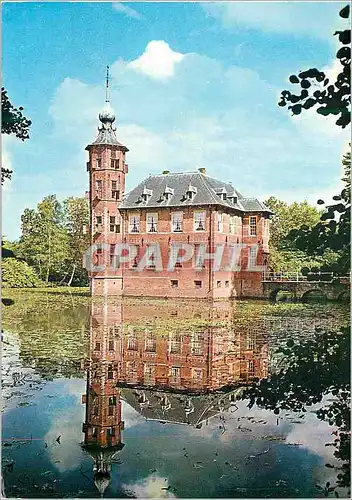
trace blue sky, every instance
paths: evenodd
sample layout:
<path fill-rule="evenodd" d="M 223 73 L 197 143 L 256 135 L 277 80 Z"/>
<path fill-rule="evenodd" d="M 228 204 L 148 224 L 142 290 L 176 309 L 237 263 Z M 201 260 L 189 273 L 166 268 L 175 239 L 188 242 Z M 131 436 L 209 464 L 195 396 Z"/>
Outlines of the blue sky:
<path fill-rule="evenodd" d="M 338 69 L 333 59 L 337 46 L 332 33 L 344 24 L 337 14 L 345 2 L 322 2 L 112 3 L 51 2 L 43 3 L 6 3 L 2 5 L 3 35 L 3 82 L 13 103 L 24 106 L 26 115 L 33 120 L 30 141 L 22 142 L 6 136 L 3 140 L 3 164 L 14 169 L 13 180 L 5 185 L 3 192 L 3 234 L 12 240 L 20 235 L 20 215 L 26 207 L 34 207 L 44 196 L 54 193 L 61 199 L 70 196 L 83 196 L 88 184 L 85 146 L 96 137 L 97 116 L 104 103 L 105 65 L 110 64 L 112 77 L 111 103 L 115 110 L 118 139 L 129 147 L 127 189 L 131 188 L 150 173 L 158 173 L 167 168 L 173 171 L 191 171 L 205 166 L 208 174 L 232 182 L 243 194 L 264 199 L 272 194 L 288 201 L 307 199 L 313 203 L 317 198 L 330 196 L 339 189 L 341 172 L 340 157 L 347 147 L 348 133 L 337 128 L 332 121 L 312 113 L 294 119 L 286 109 L 277 106 L 279 92 L 287 87 L 289 74 L 312 67 L 325 68 L 333 75 Z"/>

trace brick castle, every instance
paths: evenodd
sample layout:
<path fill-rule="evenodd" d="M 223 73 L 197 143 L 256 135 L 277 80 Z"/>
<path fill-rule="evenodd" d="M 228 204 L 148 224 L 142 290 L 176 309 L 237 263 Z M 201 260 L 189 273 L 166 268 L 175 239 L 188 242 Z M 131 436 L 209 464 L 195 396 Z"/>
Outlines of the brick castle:
<path fill-rule="evenodd" d="M 220 181 L 207 174 L 203 167 L 193 172 L 172 173 L 166 170 L 158 175 L 151 175 L 126 194 L 125 188 L 128 169 L 126 159 L 127 147 L 118 141 L 114 127 L 115 115 L 109 103 L 107 78 L 107 94 L 105 108 L 99 116 L 100 123 L 98 137 L 85 148 L 89 154 L 87 169 L 89 174 L 90 228 L 93 267 L 90 271 L 91 295 L 203 298 L 258 297 L 262 295 L 262 273 L 266 265 L 269 249 L 269 228 L 271 211 L 257 199 L 244 197 L 230 182 Z M 214 259 L 210 256 L 220 256 L 221 264 L 219 269 L 214 270 Z M 171 271 L 168 265 L 170 258 L 176 261 Z M 234 252 L 239 263 L 234 268 Z M 127 248 L 134 248 L 129 257 Z"/>

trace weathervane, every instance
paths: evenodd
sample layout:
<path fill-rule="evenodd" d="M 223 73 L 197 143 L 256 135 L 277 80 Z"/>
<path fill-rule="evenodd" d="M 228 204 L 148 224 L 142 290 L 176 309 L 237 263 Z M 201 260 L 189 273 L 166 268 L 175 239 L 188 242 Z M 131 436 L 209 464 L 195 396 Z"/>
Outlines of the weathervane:
<path fill-rule="evenodd" d="M 106 71 L 106 101 L 104 102 L 109 102 L 109 67 L 107 64 Z"/>

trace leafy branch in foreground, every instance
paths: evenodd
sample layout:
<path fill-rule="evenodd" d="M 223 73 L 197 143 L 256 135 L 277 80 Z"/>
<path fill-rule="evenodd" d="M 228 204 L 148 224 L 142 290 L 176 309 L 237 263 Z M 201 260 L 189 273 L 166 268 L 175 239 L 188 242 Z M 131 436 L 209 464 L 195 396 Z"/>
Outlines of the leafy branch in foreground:
<path fill-rule="evenodd" d="M 290 410 L 296 412 L 307 412 L 305 408 L 321 402 L 321 406 L 316 413 L 317 417 L 338 428 L 335 432 L 336 438 L 332 444 L 336 449 L 333 455 L 343 463 L 337 475 L 337 485 L 343 487 L 350 486 L 350 341 L 349 328 L 343 328 L 337 332 L 325 332 L 317 331 L 313 339 L 297 343 L 291 339 L 277 351 L 285 357 L 285 367 L 267 379 L 262 380 L 245 391 L 241 398 L 250 400 L 248 404 L 250 408 L 254 405 L 271 410 L 277 415 L 282 410 Z M 324 401 L 326 395 L 332 395 L 332 399 Z M 335 468 L 328 463 L 328 467 Z"/>
<path fill-rule="evenodd" d="M 335 81 L 331 82 L 325 72 L 314 68 L 302 71 L 297 75 L 293 74 L 289 78 L 290 83 L 296 85 L 301 85 L 300 93 L 295 94 L 288 90 L 281 91 L 281 100 L 278 104 L 283 107 L 290 103 L 288 109 L 292 111 L 293 115 L 298 115 L 303 111 L 316 107 L 316 112 L 323 116 L 334 115 L 338 117 L 335 125 L 345 128 L 351 122 L 351 79 L 350 75 L 351 53 L 350 42 L 351 44 L 351 33 L 349 27 L 347 29 L 335 32 L 333 36 L 338 36 L 339 41 L 342 45 L 336 53 L 336 58 L 341 67 Z M 339 14 L 341 18 L 348 19 L 350 15 L 350 6 L 348 5 L 341 10 Z"/>
<path fill-rule="evenodd" d="M 29 128 L 32 122 L 22 114 L 23 108 L 21 107 L 17 108 L 13 106 L 8 97 L 7 92 L 3 86 L 1 92 L 1 134 L 14 135 L 23 141 L 29 138 Z M 5 179 L 11 179 L 12 170 L 5 168 L 1 168 L 1 183 L 3 183 Z"/>

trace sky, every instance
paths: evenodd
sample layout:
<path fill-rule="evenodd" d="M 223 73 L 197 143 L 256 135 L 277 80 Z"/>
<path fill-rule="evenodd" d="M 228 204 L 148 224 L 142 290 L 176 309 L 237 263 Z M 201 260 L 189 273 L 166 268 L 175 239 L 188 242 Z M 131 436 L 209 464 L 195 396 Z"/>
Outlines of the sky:
<path fill-rule="evenodd" d="M 334 57 L 338 46 L 333 33 L 346 24 L 337 14 L 346 2 L 184 2 L 146 3 L 132 2 L 70 2 L 24 3 L 10 2 L 2 4 L 2 59 L 3 83 L 13 104 L 24 107 L 24 114 L 32 120 L 29 140 L 24 142 L 8 136 L 2 138 L 2 165 L 14 169 L 11 182 L 6 182 L 3 191 L 3 235 L 12 241 L 21 235 L 21 215 L 25 208 L 33 208 L 47 195 L 56 194 L 59 200 L 72 196 L 83 196 L 88 187 L 86 146 L 97 136 L 98 114 L 104 105 L 106 64 L 111 67 L 111 104 L 115 111 L 118 139 L 129 148 L 127 186 L 128 191 L 146 177 L 164 171 L 194 171 L 205 166 L 208 175 L 231 182 L 243 195 L 263 200 L 273 195 L 288 202 L 308 200 L 314 205 L 318 198 L 329 199 L 341 189 L 341 156 L 348 148 L 348 131 L 340 130 L 332 120 L 310 112 L 294 118 L 288 110 L 277 106 L 281 91 L 289 88 L 288 75 L 313 67 L 324 68 L 332 76 L 339 70 Z"/>

